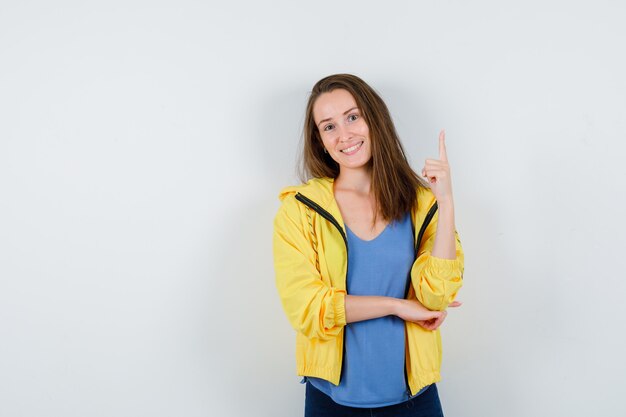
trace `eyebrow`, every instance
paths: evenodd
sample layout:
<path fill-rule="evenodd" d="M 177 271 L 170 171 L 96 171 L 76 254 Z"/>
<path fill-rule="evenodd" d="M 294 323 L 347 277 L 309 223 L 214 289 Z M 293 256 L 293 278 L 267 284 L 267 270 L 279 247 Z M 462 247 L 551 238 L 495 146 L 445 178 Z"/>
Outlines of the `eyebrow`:
<path fill-rule="evenodd" d="M 345 115 L 354 110 L 359 108 L 356 106 L 354 107 L 353 107 L 344 112 L 343 115 Z M 328 118 L 321 120 L 317 125 L 319 128 L 319 125 L 325 122 L 332 120 L 332 118 Z"/>

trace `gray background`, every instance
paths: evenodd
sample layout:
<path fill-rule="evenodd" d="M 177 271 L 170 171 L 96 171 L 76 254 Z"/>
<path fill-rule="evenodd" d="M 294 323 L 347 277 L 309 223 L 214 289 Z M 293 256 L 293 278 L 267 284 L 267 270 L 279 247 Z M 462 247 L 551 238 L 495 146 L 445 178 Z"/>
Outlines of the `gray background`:
<path fill-rule="evenodd" d="M 317 79 L 335 72 L 354 72 L 375 87 L 387 101 L 415 170 L 437 154 L 437 133 L 445 127 L 455 195 L 457 227 L 466 251 L 465 286 L 459 295 L 465 306 L 451 312 L 443 327 L 444 361 L 440 393 L 447 417 L 626 415 L 623 395 L 626 379 L 624 240 L 626 105 L 626 4 L 616 1 L 397 1 L 233 2 L 181 1 L 1 1 L 0 5 L 0 416 L 302 416 L 304 392 L 295 373 L 294 334 L 283 314 L 274 285 L 271 246 L 272 223 L 280 187 L 297 182 L 294 172 L 307 93 Z"/>

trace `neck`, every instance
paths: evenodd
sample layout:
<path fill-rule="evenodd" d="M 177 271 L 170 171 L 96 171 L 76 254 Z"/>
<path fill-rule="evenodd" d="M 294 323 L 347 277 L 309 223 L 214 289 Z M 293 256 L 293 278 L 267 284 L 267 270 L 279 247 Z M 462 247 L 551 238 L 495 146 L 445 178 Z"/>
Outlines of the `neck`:
<path fill-rule="evenodd" d="M 338 176 L 335 181 L 335 186 L 341 188 L 366 194 L 369 194 L 371 186 L 371 169 L 368 167 L 363 167 L 356 169 L 351 169 L 342 167 Z"/>

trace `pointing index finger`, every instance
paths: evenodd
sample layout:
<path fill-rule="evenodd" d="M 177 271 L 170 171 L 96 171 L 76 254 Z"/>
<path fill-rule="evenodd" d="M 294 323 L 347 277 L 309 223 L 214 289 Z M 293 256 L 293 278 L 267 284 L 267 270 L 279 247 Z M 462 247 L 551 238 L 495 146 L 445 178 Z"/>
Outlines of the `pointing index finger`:
<path fill-rule="evenodd" d="M 439 137 L 439 160 L 447 162 L 447 155 L 445 143 L 445 130 L 441 130 Z"/>

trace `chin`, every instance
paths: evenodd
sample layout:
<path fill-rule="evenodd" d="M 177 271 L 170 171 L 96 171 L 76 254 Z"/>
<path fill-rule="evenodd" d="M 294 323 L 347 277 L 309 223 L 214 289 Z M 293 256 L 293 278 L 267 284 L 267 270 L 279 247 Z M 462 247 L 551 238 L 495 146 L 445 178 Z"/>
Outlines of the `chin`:
<path fill-rule="evenodd" d="M 368 160 L 358 161 L 351 161 L 347 163 L 343 164 L 339 164 L 346 168 L 353 169 L 368 168 L 369 166 L 368 161 L 369 163 L 369 158 Z"/>

